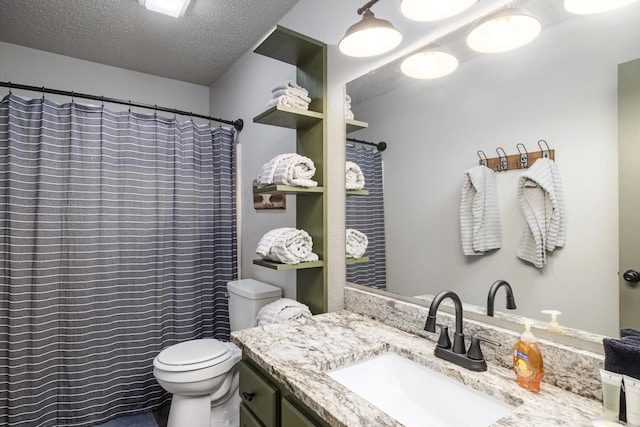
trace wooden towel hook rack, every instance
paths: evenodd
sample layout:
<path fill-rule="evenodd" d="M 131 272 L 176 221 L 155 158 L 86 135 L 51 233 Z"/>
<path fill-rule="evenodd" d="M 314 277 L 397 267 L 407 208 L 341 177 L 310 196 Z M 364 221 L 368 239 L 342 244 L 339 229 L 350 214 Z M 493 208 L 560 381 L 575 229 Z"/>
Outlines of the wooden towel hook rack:
<path fill-rule="evenodd" d="M 494 171 L 500 172 L 510 170 L 525 169 L 531 166 L 537 160 L 541 158 L 548 158 L 555 161 L 555 150 L 551 149 L 545 140 L 538 140 L 539 151 L 528 152 L 523 143 L 515 144 L 519 154 L 507 155 L 503 147 L 498 147 L 496 151 L 498 155 L 497 157 L 488 158 L 482 150 L 478 150 L 477 153 L 480 159 L 478 164 L 486 166 Z"/>

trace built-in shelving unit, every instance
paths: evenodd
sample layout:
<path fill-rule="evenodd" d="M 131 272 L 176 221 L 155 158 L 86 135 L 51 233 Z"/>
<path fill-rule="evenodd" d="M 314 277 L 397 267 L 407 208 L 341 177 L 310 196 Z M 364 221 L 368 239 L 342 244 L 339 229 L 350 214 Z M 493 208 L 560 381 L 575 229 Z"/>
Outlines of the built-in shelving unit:
<path fill-rule="evenodd" d="M 253 118 L 253 122 L 262 124 L 287 128 L 296 130 L 296 152 L 312 160 L 317 170 L 313 179 L 318 182 L 318 187 L 308 188 L 279 185 L 266 186 L 254 189 L 254 193 L 279 193 L 290 194 L 296 197 L 296 228 L 304 230 L 310 235 L 313 241 L 313 251 L 318 254 L 320 261 L 289 265 L 260 259 L 253 260 L 254 264 L 277 270 L 296 270 L 296 282 L 297 300 L 307 305 L 314 314 L 325 313 L 328 309 L 328 291 L 326 258 L 327 254 L 327 233 L 326 224 L 327 197 L 325 189 L 327 149 L 327 126 L 326 122 L 327 100 L 327 48 L 325 44 L 281 26 L 277 26 L 259 45 L 253 52 L 296 66 L 296 82 L 309 91 L 311 102 L 308 110 L 277 106 L 272 107 Z"/>

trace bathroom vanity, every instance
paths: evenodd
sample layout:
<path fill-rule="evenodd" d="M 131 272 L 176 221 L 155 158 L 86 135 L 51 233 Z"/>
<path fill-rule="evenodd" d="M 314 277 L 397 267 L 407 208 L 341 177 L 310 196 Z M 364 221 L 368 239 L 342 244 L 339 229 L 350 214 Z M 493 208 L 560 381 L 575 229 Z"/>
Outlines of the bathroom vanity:
<path fill-rule="evenodd" d="M 245 393 L 241 407 L 242 425 L 253 426 L 257 418 L 266 426 L 291 425 L 323 425 L 349 427 L 381 425 L 402 427 L 401 423 L 327 375 L 327 371 L 385 353 L 391 352 L 429 368 L 510 406 L 510 413 L 490 425 L 496 426 L 549 425 L 588 426 L 602 414 L 602 403 L 595 398 L 586 397 L 543 382 L 541 393 L 531 393 L 521 388 L 515 383 L 513 371 L 490 361 L 487 372 L 473 372 L 434 357 L 435 344 L 427 333 L 409 333 L 349 310 L 318 315 L 307 319 L 234 332 L 231 340 L 242 349 L 244 359 L 240 368 L 240 394 Z M 267 399 L 267 409 L 258 409 L 257 400 L 262 397 Z M 464 411 L 464 401 L 458 403 L 460 411 Z M 434 392 L 424 384 L 424 393 Z M 511 347 L 513 342 L 504 342 L 503 347 Z M 285 422 L 293 416 L 297 423 Z"/>

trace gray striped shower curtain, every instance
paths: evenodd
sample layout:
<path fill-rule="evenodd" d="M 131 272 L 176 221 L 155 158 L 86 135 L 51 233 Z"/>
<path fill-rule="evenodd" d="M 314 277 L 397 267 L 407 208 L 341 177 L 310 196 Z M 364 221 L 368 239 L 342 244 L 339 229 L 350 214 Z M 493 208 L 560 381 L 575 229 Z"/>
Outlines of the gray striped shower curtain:
<path fill-rule="evenodd" d="M 386 263 L 385 240 L 384 204 L 382 156 L 379 151 L 348 144 L 346 148 L 346 160 L 356 163 L 361 169 L 365 178 L 365 187 L 369 192 L 369 196 L 357 196 L 347 197 L 346 206 L 346 227 L 358 230 L 367 235 L 368 241 L 368 247 L 365 254 L 370 260 L 366 263 L 347 265 L 346 277 L 348 281 L 358 284 L 372 286 L 378 288 L 386 288 Z"/>
<path fill-rule="evenodd" d="M 225 282 L 237 278 L 233 133 L 229 130 L 132 112 L 115 112 L 99 107 L 71 103 L 60 105 L 45 99 L 26 100 L 10 94 L 0 102 L 0 191 L 2 240 L 0 254 L 0 426 L 92 426 L 119 415 L 154 409 L 171 398 L 157 385 L 152 373 L 152 360 L 162 348 L 181 341 L 205 337 L 228 339 L 229 331 Z"/>

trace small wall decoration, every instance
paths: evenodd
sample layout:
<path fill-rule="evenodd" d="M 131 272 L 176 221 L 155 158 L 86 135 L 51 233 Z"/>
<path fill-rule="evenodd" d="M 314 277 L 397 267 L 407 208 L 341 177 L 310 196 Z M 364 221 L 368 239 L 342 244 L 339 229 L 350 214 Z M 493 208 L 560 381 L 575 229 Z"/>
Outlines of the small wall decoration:
<path fill-rule="evenodd" d="M 255 192 L 253 196 L 254 202 L 254 209 L 259 210 L 267 210 L 271 209 L 284 210 L 286 209 L 286 194 L 255 194 Z M 253 188 L 259 188 L 257 180 L 253 180 Z"/>

